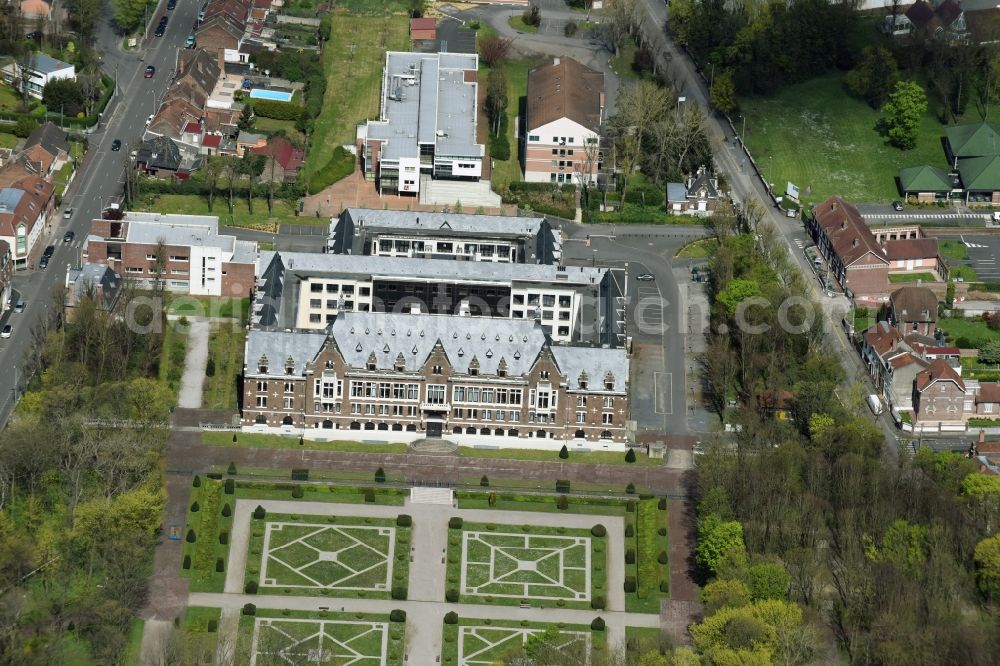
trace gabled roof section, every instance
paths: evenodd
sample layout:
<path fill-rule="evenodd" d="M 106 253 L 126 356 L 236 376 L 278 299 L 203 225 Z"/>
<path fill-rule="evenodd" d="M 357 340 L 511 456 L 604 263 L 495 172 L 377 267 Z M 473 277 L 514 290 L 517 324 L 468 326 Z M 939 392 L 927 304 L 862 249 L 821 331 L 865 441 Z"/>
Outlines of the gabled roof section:
<path fill-rule="evenodd" d="M 889 264 L 885 251 L 881 248 L 856 208 L 839 197 L 833 196 L 815 207 L 813 212 L 816 221 L 829 239 L 834 251 L 841 259 L 845 266 L 849 266 L 867 255 L 872 255 L 868 260 Z"/>
<path fill-rule="evenodd" d="M 267 358 L 267 375 L 275 375 L 302 376 L 307 363 L 311 363 L 322 349 L 327 337 L 325 333 L 316 333 L 251 330 L 247 336 L 245 361 L 248 375 L 260 374 L 258 366 L 262 358 Z M 286 362 L 291 359 L 292 374 L 286 373 Z"/>
<path fill-rule="evenodd" d="M 531 70 L 528 75 L 527 94 L 527 124 L 530 131 L 562 118 L 567 118 L 595 132 L 601 123 L 602 97 L 604 90 L 604 75 L 585 66 L 570 58 L 560 57 L 551 62 Z"/>
<path fill-rule="evenodd" d="M 948 126 L 945 131 L 951 152 L 956 158 L 979 157 L 989 155 L 1000 155 L 1000 124 L 986 122 Z"/>
<path fill-rule="evenodd" d="M 38 126 L 27 138 L 25 144 L 25 149 L 35 146 L 39 146 L 55 158 L 62 152 L 70 152 L 70 145 L 66 133 L 50 121 Z"/>
<path fill-rule="evenodd" d="M 877 323 L 863 333 L 863 337 L 868 344 L 879 356 L 883 356 L 894 349 L 903 341 L 901 334 L 885 320 Z"/>
<path fill-rule="evenodd" d="M 952 382 L 963 391 L 965 391 L 965 383 L 952 366 L 942 359 L 936 359 L 923 371 L 918 374 L 916 380 L 916 384 L 917 390 L 922 392 L 936 383 L 940 381 L 947 382 Z"/>
<path fill-rule="evenodd" d="M 1000 191 L 1000 153 L 981 157 L 962 158 L 958 160 L 958 168 L 965 190 L 992 191 Z"/>
<path fill-rule="evenodd" d="M 903 192 L 948 192 L 952 190 L 952 180 L 946 171 L 937 167 L 924 165 L 915 167 L 900 169 L 898 175 Z"/>
<path fill-rule="evenodd" d="M 916 286 L 905 286 L 890 293 L 890 304 L 898 320 L 903 323 L 924 322 L 937 322 L 938 299 L 932 290 L 926 287 Z"/>
<path fill-rule="evenodd" d="M 887 241 L 885 245 L 886 257 L 892 261 L 899 260 L 936 258 L 939 253 L 939 246 L 936 238 L 920 238 L 918 239 L 903 239 Z"/>

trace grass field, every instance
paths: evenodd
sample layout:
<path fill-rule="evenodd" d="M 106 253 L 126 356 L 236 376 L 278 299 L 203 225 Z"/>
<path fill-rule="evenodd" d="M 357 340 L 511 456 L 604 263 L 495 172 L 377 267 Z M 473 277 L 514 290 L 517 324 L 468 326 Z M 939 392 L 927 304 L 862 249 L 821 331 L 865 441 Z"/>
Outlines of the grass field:
<path fill-rule="evenodd" d="M 948 239 L 939 240 L 939 249 L 942 256 L 947 259 L 958 260 L 965 260 L 969 258 L 967 247 L 963 242 Z"/>
<path fill-rule="evenodd" d="M 964 282 L 977 282 L 979 278 L 975 270 L 971 265 L 961 264 L 956 264 L 952 265 L 949 265 L 949 275 L 950 279 L 956 281 L 960 280 Z"/>
<path fill-rule="evenodd" d="M 715 238 L 705 238 L 683 246 L 677 253 L 675 257 L 684 259 L 701 258 L 705 258 L 713 256 L 718 248 L 718 240 Z"/>
<path fill-rule="evenodd" d="M 471 458 L 492 458 L 537 461 L 562 461 L 568 463 L 625 465 L 625 453 L 619 452 L 601 451 L 577 452 L 570 449 L 568 459 L 560 459 L 557 451 L 544 451 L 525 449 L 494 449 L 467 447 L 459 447 L 458 452 L 460 457 Z M 630 464 L 639 467 L 654 467 L 663 465 L 663 460 L 650 458 L 638 451 L 635 463 Z"/>
<path fill-rule="evenodd" d="M 17 143 L 20 139 L 14 135 L 6 132 L 0 132 L 0 148 L 13 148 Z"/>
<path fill-rule="evenodd" d="M 338 13 L 332 15 L 332 39 L 325 44 L 322 54 L 327 83 L 322 113 L 316 118 L 311 144 L 304 167 L 306 179 L 329 162 L 336 147 L 354 141 L 356 125 L 364 120 L 377 117 L 379 112 L 382 74 L 386 50 L 407 50 L 409 42 L 408 33 L 408 20 L 405 14 L 387 16 L 381 15 L 393 9 L 390 5 L 405 5 L 402 1 L 379 2 L 349 0 L 337 4 Z M 376 12 L 379 16 L 361 15 Z M 343 9 L 350 13 L 340 13 Z"/>
<path fill-rule="evenodd" d="M 269 134 L 273 134 L 279 132 L 283 132 L 285 136 L 292 140 L 300 141 L 304 141 L 304 137 L 302 133 L 297 130 L 293 121 L 287 120 L 280 120 L 256 116 L 254 124 L 254 131 Z"/>
<path fill-rule="evenodd" d="M 508 19 L 508 24 L 514 29 L 526 33 L 537 33 L 538 29 L 538 26 L 530 25 L 525 23 L 521 15 L 518 14 Z"/>
<path fill-rule="evenodd" d="M 522 180 L 522 174 L 519 159 L 519 146 L 517 134 L 517 121 L 521 100 L 526 94 L 528 71 L 539 64 L 541 60 L 508 61 L 505 65 L 508 91 L 507 122 L 508 141 L 511 149 L 510 160 L 495 160 L 491 179 L 493 190 L 499 192 L 504 191 L 510 183 Z M 485 82 L 489 70 L 481 64 L 480 71 L 480 80 Z"/>
<path fill-rule="evenodd" d="M 893 284 L 904 283 L 929 282 L 934 282 L 938 281 L 935 274 L 928 272 L 915 272 L 913 273 L 897 273 L 889 274 L 889 283 Z"/>
<path fill-rule="evenodd" d="M 243 368 L 243 358 L 246 332 L 243 327 L 224 323 L 212 324 L 208 347 L 208 362 L 202 396 L 202 407 L 206 409 L 236 410 L 238 406 L 237 379 Z"/>
<path fill-rule="evenodd" d="M 250 448 L 300 448 L 298 437 L 286 437 L 278 435 L 249 433 L 239 433 L 235 445 L 232 440 L 232 433 L 226 432 L 204 432 L 201 437 L 204 444 L 215 446 L 236 446 Z M 331 450 L 349 452 L 360 452 L 405 454 L 409 445 L 401 443 L 370 443 L 340 440 L 325 442 L 306 440 L 302 447 L 315 450 Z"/>
<path fill-rule="evenodd" d="M 803 191 L 803 203 L 820 201 L 831 195 L 840 195 L 853 202 L 890 201 L 899 198 L 894 178 L 900 168 L 924 164 L 944 166 L 945 159 L 940 140 L 944 130 L 930 109 L 922 116 L 916 149 L 904 152 L 889 145 L 874 129 L 880 114 L 862 101 L 848 95 L 843 88 L 843 73 L 822 76 L 803 83 L 787 87 L 773 99 L 751 98 L 741 100 L 742 111 L 746 116 L 746 142 L 763 173 L 777 188 L 779 194 L 784 192 L 786 182 L 791 181 Z M 735 115 L 734 122 L 741 132 L 741 119 Z"/>
<path fill-rule="evenodd" d="M 327 596 L 331 594 L 387 599 L 393 587 L 407 588 L 409 558 L 410 528 L 396 526 L 393 520 L 369 518 L 347 518 L 334 516 L 269 514 L 264 521 L 254 521 L 251 533 L 246 581 L 258 581 L 261 593 L 286 593 Z"/>
<path fill-rule="evenodd" d="M 219 216 L 219 226 L 233 226 L 274 232 L 277 224 L 286 223 L 313 224 L 311 223 L 329 225 L 328 219 L 295 216 L 295 205 L 285 200 L 276 198 L 274 202 L 274 215 L 269 217 L 267 211 L 266 195 L 254 197 L 253 215 L 249 211 L 248 203 L 245 196 L 234 196 L 234 213 L 229 213 L 227 192 L 220 190 L 215 197 L 212 210 L 209 211 L 207 197 L 198 195 L 174 194 L 156 195 L 150 198 L 146 206 L 150 210 L 159 210 L 179 214 Z"/>
<path fill-rule="evenodd" d="M 192 317 L 231 318 L 239 318 L 242 325 L 246 323 L 249 307 L 249 298 L 237 298 L 187 295 L 168 295 L 167 315 L 179 315 Z"/>
<path fill-rule="evenodd" d="M 187 523 L 181 537 L 185 539 L 181 575 L 190 579 L 190 590 L 200 592 L 222 592 L 225 584 L 225 566 L 228 559 L 229 538 L 232 522 L 232 512 L 235 508 L 235 497 L 224 493 L 222 481 L 199 477 L 200 486 L 192 488 L 191 501 L 187 515 Z M 223 571 L 218 570 L 221 561 Z"/>
<path fill-rule="evenodd" d="M 180 381 L 183 373 L 187 347 L 187 337 L 185 332 L 178 326 L 172 323 L 164 328 L 163 348 L 159 368 L 159 378 L 161 382 L 165 383 L 176 400 L 180 385 Z"/>
<path fill-rule="evenodd" d="M 657 499 L 648 499 L 639 501 L 636 512 L 626 512 L 626 532 L 631 525 L 634 537 L 626 537 L 626 551 L 632 550 L 636 553 L 635 563 L 626 565 L 626 581 L 631 575 L 636 581 L 636 592 L 625 592 L 625 609 L 630 612 L 659 613 L 661 598 L 666 598 L 669 581 L 669 566 L 659 563 L 658 558 L 670 550 L 666 530 L 668 519 L 666 510 L 657 510 Z"/>
<path fill-rule="evenodd" d="M 448 666 L 494 666 L 517 653 L 530 637 L 549 632 L 547 639 L 564 650 L 566 655 L 589 654 L 592 648 L 598 652 L 604 649 L 605 633 L 591 631 L 587 625 L 546 624 L 525 622 L 518 623 L 499 621 L 470 620 L 463 620 L 457 625 L 445 625 L 443 638 L 442 663 Z"/>
<path fill-rule="evenodd" d="M 989 328 L 987 324 L 980 319 L 946 318 L 940 318 L 937 324 L 939 328 L 943 330 L 949 342 L 953 343 L 959 339 L 964 339 L 970 348 L 977 348 L 990 341 L 1000 340 L 1000 332 Z"/>
<path fill-rule="evenodd" d="M 239 630 L 241 641 L 236 662 L 253 666 L 276 664 L 349 664 L 353 666 L 402 666 L 406 625 L 389 621 L 386 615 L 346 613 L 258 610 L 255 617 L 241 616 Z"/>
<path fill-rule="evenodd" d="M 470 603 L 529 604 L 536 606 L 559 606 L 590 608 L 591 598 L 605 595 L 606 537 L 593 537 L 589 530 L 558 528 L 466 523 L 461 530 L 449 530 L 447 562 L 448 589 L 458 589 L 461 601 Z"/>

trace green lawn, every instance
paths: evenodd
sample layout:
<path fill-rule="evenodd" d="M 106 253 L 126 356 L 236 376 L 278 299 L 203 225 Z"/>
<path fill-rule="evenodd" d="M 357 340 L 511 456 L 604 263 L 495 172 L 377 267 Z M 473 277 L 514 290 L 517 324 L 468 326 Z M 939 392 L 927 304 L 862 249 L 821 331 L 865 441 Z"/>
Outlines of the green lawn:
<path fill-rule="evenodd" d="M 131 622 L 124 656 L 122 663 L 126 666 L 140 666 L 140 652 L 142 636 L 144 629 L 144 620 L 138 618 L 134 618 Z"/>
<path fill-rule="evenodd" d="M 874 129 L 880 114 L 862 101 L 848 95 L 843 88 L 843 74 L 838 73 L 818 77 L 807 82 L 787 87 L 774 98 L 750 98 L 741 100 L 741 107 L 746 116 L 746 141 L 760 168 L 781 194 L 790 180 L 804 193 L 803 203 L 820 201 L 832 195 L 840 195 L 853 202 L 890 201 L 899 198 L 894 178 L 900 168 L 926 164 L 945 167 L 945 158 L 940 140 L 944 129 L 930 109 L 923 115 L 916 149 L 903 151 L 890 146 Z M 741 132 L 741 120 L 737 114 L 732 120 Z"/>
<path fill-rule="evenodd" d="M 243 369 L 243 357 L 246 333 L 244 327 L 231 324 L 217 323 L 212 326 L 209 339 L 208 362 L 202 398 L 202 407 L 206 409 L 236 410 L 238 406 L 237 379 Z"/>
<path fill-rule="evenodd" d="M 14 135 L 6 132 L 0 132 L 0 148 L 14 148 L 17 143 L 20 139 Z"/>
<path fill-rule="evenodd" d="M 362 484 L 373 485 L 365 479 L 354 479 L 355 486 L 310 484 L 297 486 L 302 490 L 302 497 L 294 497 L 294 482 L 290 481 L 288 475 L 283 479 L 281 484 L 275 483 L 272 471 L 271 481 L 267 482 L 259 481 L 238 483 L 235 490 L 236 499 L 277 499 L 281 500 L 298 499 L 304 501 L 312 501 L 348 504 L 359 504 L 368 503 L 386 506 L 403 506 L 405 498 L 410 494 L 408 490 L 392 488 L 375 488 L 371 498 L 375 501 L 367 503 L 365 490 Z M 321 476 L 311 473 L 310 478 Z M 247 471 L 241 469 L 239 474 L 243 474 Z M 338 484 L 345 482 L 337 479 Z"/>
<path fill-rule="evenodd" d="M 657 509 L 657 499 L 639 500 L 635 512 L 626 512 L 626 526 L 631 525 L 634 532 L 634 537 L 626 537 L 626 550 L 633 550 L 637 556 L 634 564 L 626 564 L 626 580 L 630 577 L 634 577 L 637 585 L 636 592 L 627 592 L 625 596 L 626 610 L 630 612 L 658 613 L 661 599 L 666 597 L 669 583 L 669 572 L 668 565 L 661 565 L 658 561 L 660 554 L 669 552 L 668 538 L 665 531 L 668 523 L 667 511 Z M 664 534 L 659 534 L 660 529 L 664 530 Z"/>
<path fill-rule="evenodd" d="M 537 26 L 526 24 L 523 19 L 522 15 L 518 14 L 508 19 L 509 25 L 516 30 L 526 33 L 537 33 L 539 27 Z"/>
<path fill-rule="evenodd" d="M 559 459 L 557 451 L 542 451 L 538 450 L 510 448 L 502 449 L 493 449 L 466 447 L 459 447 L 458 452 L 461 457 L 472 458 L 494 458 L 539 461 L 559 461 L 570 463 L 626 465 L 625 458 L 626 453 L 603 451 L 579 452 L 569 451 L 569 457 L 565 459 Z M 648 467 L 663 466 L 663 460 L 647 457 L 642 451 L 637 451 L 636 462 L 631 464 L 635 466 Z"/>
<path fill-rule="evenodd" d="M 535 607 L 563 607 L 591 609 L 590 599 L 606 596 L 607 537 L 594 537 L 589 530 L 522 525 L 465 523 L 461 529 L 449 529 L 447 556 L 447 590 L 458 590 L 461 602 L 507 605 L 529 604 Z M 587 563 L 588 551 L 591 560 L 589 596 L 587 585 Z M 462 543 L 468 535 L 467 550 L 463 555 Z M 465 571 L 465 588 L 461 588 L 463 566 Z"/>
<path fill-rule="evenodd" d="M 11 85 L 4 83 L 0 85 L 0 111 L 11 112 L 19 112 L 21 109 L 21 98 Z"/>
<path fill-rule="evenodd" d="M 186 295 L 172 295 L 168 295 L 167 315 L 179 315 L 191 317 L 203 317 L 227 319 L 232 318 L 239 318 L 242 325 L 246 323 L 249 306 L 249 298 L 216 297 L 210 296 Z"/>
<path fill-rule="evenodd" d="M 961 241 L 945 239 L 939 241 L 939 249 L 942 256 L 947 259 L 958 260 L 965 260 L 969 258 L 967 246 Z"/>
<path fill-rule="evenodd" d="M 699 258 L 705 258 L 713 256 L 718 248 L 718 240 L 715 238 L 705 238 L 683 246 L 677 253 L 675 257 L 684 259 Z"/>
<path fill-rule="evenodd" d="M 302 142 L 304 138 L 303 134 L 296 129 L 294 121 L 286 120 L 280 120 L 259 116 L 255 116 L 254 131 L 264 133 L 270 135 L 279 132 L 283 132 L 285 136 L 292 140 Z"/>
<path fill-rule="evenodd" d="M 237 433 L 237 443 L 232 441 L 232 432 L 204 432 L 202 436 L 204 444 L 215 446 L 236 446 L 250 448 L 300 448 L 298 437 L 286 437 L 279 435 L 252 433 Z M 301 448 L 316 450 L 326 450 L 350 452 L 360 452 L 402 454 L 406 453 L 409 445 L 402 443 L 368 443 L 356 441 L 336 440 L 325 442 L 305 440 Z"/>
<path fill-rule="evenodd" d="M 633 68 L 633 63 L 638 46 L 632 37 L 627 37 L 624 42 L 617 55 L 612 58 L 610 64 L 615 73 L 617 73 L 623 82 L 636 81 L 646 77 L 637 72 Z"/>
<path fill-rule="evenodd" d="M 329 221 L 325 218 L 299 217 L 295 215 L 295 204 L 282 199 L 274 199 L 274 215 L 269 217 L 267 211 L 266 195 L 254 197 L 253 214 L 249 212 L 248 202 L 245 196 L 234 196 L 234 211 L 231 215 L 228 208 L 228 193 L 221 190 L 215 196 L 212 210 L 209 210 L 207 197 L 193 194 L 163 194 L 149 197 L 144 206 L 150 210 L 168 211 L 172 213 L 194 215 L 210 215 L 219 216 L 219 225 L 241 227 L 272 232 L 276 230 L 276 225 L 283 223 L 318 224 L 328 225 Z"/>
<path fill-rule="evenodd" d="M 973 267 L 969 265 L 959 264 L 954 265 L 949 265 L 949 276 L 951 280 L 956 281 L 960 280 L 964 282 L 978 282 L 978 275 Z"/>
<path fill-rule="evenodd" d="M 458 624 L 444 625 L 441 662 L 445 666 L 455 666 L 459 665 L 458 652 L 459 638 L 461 634 L 463 651 L 461 664 L 500 664 L 525 642 L 529 636 L 555 631 L 559 634 L 558 643 L 564 647 L 566 654 L 587 654 L 591 652 L 577 641 L 589 641 L 594 655 L 601 655 L 607 648 L 606 632 L 592 631 L 588 625 L 575 625 L 563 623 L 544 623 L 524 621 L 517 622 L 500 620 L 460 618 Z"/>
<path fill-rule="evenodd" d="M 938 320 L 938 327 L 943 330 L 949 342 L 954 343 L 961 338 L 971 348 L 977 348 L 989 341 L 1000 340 L 1000 332 L 989 328 L 987 324 L 980 319 L 942 318 Z"/>
<path fill-rule="evenodd" d="M 245 581 L 258 581 L 260 594 L 288 594 L 312 596 L 339 596 L 388 599 L 392 588 L 407 589 L 408 581 L 411 528 L 396 526 L 396 520 L 315 515 L 268 514 L 264 520 L 256 520 L 252 522 Z M 267 552 L 264 552 L 264 537 L 269 523 L 271 528 Z M 320 557 L 319 552 L 334 553 L 337 560 L 327 560 Z M 266 574 L 262 577 L 261 572 L 266 563 Z"/>
<path fill-rule="evenodd" d="M 54 184 L 54 189 L 55 193 L 61 196 L 74 170 L 74 165 L 72 161 L 69 161 L 61 167 L 55 175 Z"/>
<path fill-rule="evenodd" d="M 495 160 L 491 180 L 494 191 L 501 192 L 507 188 L 510 183 L 522 180 L 522 173 L 519 158 L 519 143 L 516 129 L 521 100 L 526 95 L 528 72 L 541 62 L 537 60 L 518 60 L 505 63 L 508 90 L 507 125 L 508 140 L 511 150 L 509 160 Z M 480 69 L 480 81 L 485 82 L 488 72 L 488 68 L 481 64 Z M 485 122 L 483 115 L 480 122 Z"/>
<path fill-rule="evenodd" d="M 187 348 L 186 344 L 187 340 L 186 332 L 178 323 L 171 322 L 164 328 L 163 347 L 164 351 L 161 357 L 159 368 L 159 379 L 166 384 L 176 398 L 180 386 L 180 382 L 184 369 Z"/>
<path fill-rule="evenodd" d="M 939 280 L 935 274 L 928 272 L 917 272 L 911 273 L 888 274 L 889 282 L 893 284 L 900 283 L 931 282 L 935 282 Z"/>
<path fill-rule="evenodd" d="M 362 12 L 384 12 L 390 9 L 384 2 L 363 2 L 359 0 L 338 3 L 338 10 L 349 10 L 350 14 L 337 13 L 332 16 L 332 39 L 325 44 L 322 54 L 327 83 L 322 112 L 316 119 L 310 147 L 304 167 L 306 179 L 330 161 L 336 147 L 354 141 L 356 125 L 364 120 L 377 118 L 380 104 L 381 82 L 386 50 L 408 50 L 408 20 L 405 14 L 386 16 L 358 15 Z"/>
<path fill-rule="evenodd" d="M 389 622 L 388 615 L 321 611 L 317 612 L 259 609 L 254 616 L 240 615 L 236 664 L 247 664 L 251 663 L 251 650 L 256 646 L 256 664 L 299 664 L 322 663 L 331 665 L 349 663 L 358 666 L 403 666 L 405 623 Z M 321 658 L 317 656 L 318 634 L 323 636 L 324 651 Z M 383 638 L 387 647 L 383 655 Z"/>
<path fill-rule="evenodd" d="M 198 477 L 200 485 L 192 488 L 191 497 L 183 538 L 185 539 L 181 575 L 190 579 L 190 590 L 197 592 L 222 592 L 225 584 L 225 566 L 228 560 L 229 536 L 232 523 L 232 513 L 235 509 L 235 495 L 225 494 L 223 481 Z M 221 561 L 223 570 L 218 570 Z"/>

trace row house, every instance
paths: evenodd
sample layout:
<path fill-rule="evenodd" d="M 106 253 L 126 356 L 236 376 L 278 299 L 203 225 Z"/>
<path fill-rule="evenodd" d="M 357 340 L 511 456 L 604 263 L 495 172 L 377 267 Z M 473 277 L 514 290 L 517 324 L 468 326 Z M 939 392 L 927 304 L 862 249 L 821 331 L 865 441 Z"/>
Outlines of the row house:
<path fill-rule="evenodd" d="M 605 109 L 605 89 L 604 74 L 589 68 L 570 58 L 560 57 L 531 70 L 528 75 L 526 113 L 522 139 L 524 147 L 522 165 L 526 182 L 540 182 L 586 184 L 596 183 L 602 160 L 600 149 L 600 131 Z"/>
<path fill-rule="evenodd" d="M 23 175 L 8 187 L 0 187 L 0 240 L 5 241 L 10 247 L 15 267 L 23 267 L 27 265 L 40 238 L 54 211 L 54 186 L 39 175 Z M 8 166 L 18 170 L 21 165 L 13 164 Z"/>
<path fill-rule="evenodd" d="M 916 422 L 950 425 L 964 424 L 971 418 L 1000 418 L 1000 384 L 962 378 L 960 366 L 956 368 L 944 359 L 938 359 L 931 362 L 928 367 L 917 375 L 913 385 L 913 403 Z"/>
<path fill-rule="evenodd" d="M 71 149 L 66 132 L 51 122 L 46 122 L 31 132 L 17 158 L 33 173 L 48 179 L 69 162 Z"/>
<path fill-rule="evenodd" d="M 418 212 L 357 208 L 348 208 L 332 220 L 328 249 L 329 253 L 379 256 L 444 259 L 509 263 L 551 264 L 558 263 L 562 253 L 561 239 L 546 218 Z"/>
<path fill-rule="evenodd" d="M 544 331 L 558 342 L 588 340 L 615 345 L 622 344 L 623 323 L 613 306 L 622 295 L 622 275 L 613 269 L 430 259 L 287 252 L 262 252 L 258 263 L 256 299 L 253 310 L 253 325 L 263 328 L 323 330 L 343 312 L 401 312 L 461 314 L 515 320 L 539 320 Z"/>
<path fill-rule="evenodd" d="M 167 290 L 192 295 L 247 297 L 251 295 L 254 285 L 254 275 L 257 246 L 255 242 L 238 240 L 233 236 L 218 234 L 218 217 L 134 212 L 127 212 L 119 219 L 94 219 L 91 224 L 91 231 L 84 246 L 85 262 L 107 265 L 116 273 L 132 280 L 141 287 L 151 287 L 158 278 Z"/>
<path fill-rule="evenodd" d="M 366 313 L 352 312 L 340 315 L 325 332 L 251 330 L 246 339 L 242 410 L 242 424 L 251 431 L 275 429 L 321 437 L 344 437 L 322 431 L 363 431 L 359 437 L 390 440 L 446 437 L 458 442 L 502 445 L 532 439 L 539 444 L 569 442 L 605 449 L 624 445 L 629 414 L 629 364 L 625 349 L 555 345 L 536 322 L 442 315 Z"/>

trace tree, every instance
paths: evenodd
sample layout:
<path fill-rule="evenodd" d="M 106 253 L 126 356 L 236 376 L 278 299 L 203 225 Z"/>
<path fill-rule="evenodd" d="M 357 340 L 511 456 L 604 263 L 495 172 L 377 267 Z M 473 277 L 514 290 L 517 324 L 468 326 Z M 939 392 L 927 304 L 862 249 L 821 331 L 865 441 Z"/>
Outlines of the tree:
<path fill-rule="evenodd" d="M 222 174 L 226 179 L 228 187 L 228 207 L 230 215 L 234 213 L 234 193 L 236 182 L 241 177 L 241 159 L 234 155 L 221 156 L 222 164 Z"/>
<path fill-rule="evenodd" d="M 142 26 L 142 21 L 145 15 L 146 8 L 146 4 L 145 0 L 112 0 L 112 5 L 115 23 L 124 30 L 129 31 L 136 30 Z"/>
<path fill-rule="evenodd" d="M 504 68 L 502 66 L 490 70 L 487 80 L 487 88 L 485 102 L 485 110 L 492 135 L 499 135 L 501 124 L 501 120 L 506 112 L 508 104 L 507 82 Z"/>
<path fill-rule="evenodd" d="M 701 598 L 707 614 L 711 614 L 723 608 L 745 606 L 751 602 L 751 593 L 746 584 L 739 580 L 731 579 L 723 579 L 710 582 L 702 589 Z"/>
<path fill-rule="evenodd" d="M 765 599 L 787 599 L 791 578 L 787 570 L 779 562 L 764 562 L 750 566 L 746 576 L 753 601 Z"/>
<path fill-rule="evenodd" d="M 913 81 L 900 81 L 896 85 L 887 103 L 883 106 L 881 111 L 883 115 L 879 122 L 883 134 L 888 137 L 890 144 L 900 149 L 907 150 L 915 148 L 920 121 L 927 108 L 927 101 L 926 94 L 919 84 Z"/>
<path fill-rule="evenodd" d="M 625 463 L 634 463 L 636 460 L 636 456 L 634 448 L 629 448 L 625 455 Z"/>
<path fill-rule="evenodd" d="M 558 457 L 561 459 L 567 459 L 569 456 L 569 452 L 567 446 L 564 444 L 561 448 L 559 452 Z"/>
<path fill-rule="evenodd" d="M 724 114 L 730 115 L 738 110 L 738 104 L 737 93 L 733 77 L 733 73 L 731 69 L 726 69 L 719 72 L 713 79 L 710 97 L 710 102 L 712 106 Z"/>
<path fill-rule="evenodd" d="M 241 174 L 247 177 L 248 212 L 253 215 L 253 194 L 259 179 L 265 168 L 265 159 L 263 156 L 254 154 L 250 151 L 246 151 L 239 165 Z"/>
<path fill-rule="evenodd" d="M 16 122 L 12 131 L 15 136 L 22 138 L 28 137 L 39 125 L 38 121 L 32 117 L 22 116 Z"/>
<path fill-rule="evenodd" d="M 721 521 L 716 515 L 712 514 L 701 520 L 698 529 L 698 542 L 696 548 L 696 563 L 707 573 L 714 574 L 718 565 L 726 553 L 731 550 L 746 550 L 743 538 L 743 526 L 737 521 Z"/>
<path fill-rule="evenodd" d="M 993 599 L 1000 598 L 1000 534 L 981 540 L 974 549 L 974 560 L 977 570 L 976 576 L 979 588 L 988 598 Z"/>
<path fill-rule="evenodd" d="M 245 132 L 250 130 L 254 127 L 255 119 L 253 108 L 251 104 L 245 103 L 237 124 L 238 129 Z"/>
<path fill-rule="evenodd" d="M 522 20 L 525 25 L 538 27 L 540 25 L 541 17 L 540 8 L 536 5 L 532 5 L 522 13 Z"/>
<path fill-rule="evenodd" d="M 741 303 L 750 298 L 761 296 L 762 292 L 760 287 L 757 281 L 739 278 L 731 280 L 724 290 L 720 291 L 716 296 L 716 301 L 722 304 L 725 308 L 726 312 L 730 317 L 734 316 Z"/>
<path fill-rule="evenodd" d="M 483 63 L 492 68 L 505 62 L 509 55 L 513 39 L 496 36 L 490 36 L 479 41 L 479 52 Z"/>
<path fill-rule="evenodd" d="M 220 155 L 215 155 L 206 157 L 201 172 L 208 190 L 208 209 L 210 213 L 213 209 L 214 197 L 222 174 L 226 158 Z"/>
<path fill-rule="evenodd" d="M 858 64 L 845 76 L 845 85 L 851 94 L 865 100 L 872 108 L 879 109 L 886 103 L 898 79 L 898 68 L 894 57 L 890 51 L 883 47 L 869 47 L 863 49 Z"/>
<path fill-rule="evenodd" d="M 1000 341 L 996 340 L 992 340 L 980 346 L 978 353 L 978 359 L 980 363 L 996 365 L 996 364 L 1000 364 Z"/>
<path fill-rule="evenodd" d="M 75 79 L 56 79 L 48 82 L 44 87 L 42 101 L 50 112 L 59 112 L 69 116 L 76 116 L 78 112 L 82 110 L 85 105 L 84 95 L 79 82 Z"/>
<path fill-rule="evenodd" d="M 945 304 L 947 308 L 952 308 L 954 304 L 955 291 L 956 291 L 955 283 L 951 280 L 949 280 L 946 287 Z"/>

